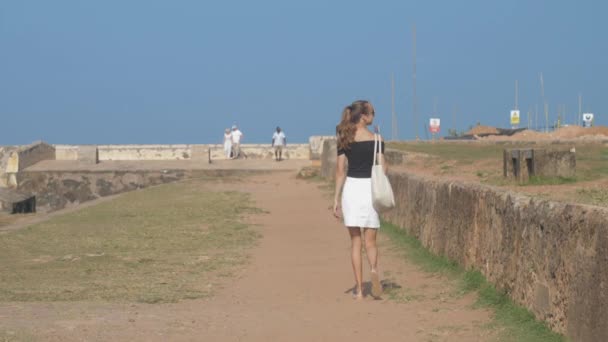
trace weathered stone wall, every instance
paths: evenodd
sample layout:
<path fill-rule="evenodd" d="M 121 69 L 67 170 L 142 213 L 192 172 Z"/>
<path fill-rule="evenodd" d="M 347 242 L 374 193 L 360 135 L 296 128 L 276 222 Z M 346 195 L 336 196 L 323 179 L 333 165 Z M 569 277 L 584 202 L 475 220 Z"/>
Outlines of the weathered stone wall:
<path fill-rule="evenodd" d="M 538 318 L 546 321 L 555 330 L 565 334 L 575 341 L 608 341 L 608 290 L 608 209 L 598 207 L 539 200 L 493 187 L 472 183 L 431 180 L 408 173 L 389 173 L 397 204 L 395 209 L 382 215 L 384 219 L 403 228 L 420 240 L 422 244 L 437 254 L 444 255 L 466 267 L 480 270 L 491 282 L 504 291 L 515 301 L 531 310 Z M 323 161 L 332 161 L 324 156 Z"/>
<path fill-rule="evenodd" d="M 336 171 L 337 153 L 337 143 L 336 139 L 328 139 L 323 142 L 323 152 L 321 156 L 321 176 L 325 178 L 330 180 L 334 180 Z"/>
<path fill-rule="evenodd" d="M 19 191 L 36 196 L 37 212 L 49 212 L 77 205 L 84 202 L 111 195 L 155 185 L 172 182 L 193 177 L 212 176 L 224 176 L 238 174 L 256 173 L 256 171 L 230 170 L 197 170 L 193 171 L 177 170 L 166 170 L 162 171 L 102 171 L 88 172 L 76 171 L 72 172 L 28 171 L 21 172 L 17 175 L 19 184 Z"/>
<path fill-rule="evenodd" d="M 211 144 L 207 145 L 97 145 L 98 161 L 117 160 L 201 160 L 208 159 L 210 154 L 212 160 L 219 160 L 226 159 L 223 149 L 223 145 L 219 144 Z M 240 149 L 249 159 L 270 159 L 274 158 L 274 151 L 270 144 L 243 144 Z M 308 160 L 310 157 L 310 148 L 308 144 L 288 144 L 283 151 L 283 159 L 301 159 Z M 83 146 L 57 145 L 56 160 L 80 160 Z M 93 146 L 87 146 L 89 149 Z"/>
<path fill-rule="evenodd" d="M 99 161 L 110 160 L 179 160 L 190 159 L 191 153 L 189 145 L 99 145 L 98 148 Z"/>
<path fill-rule="evenodd" d="M 9 181 L 11 169 L 18 169 L 18 159 L 17 154 L 18 147 L 14 146 L 0 146 L 0 187 L 8 187 L 10 182 Z M 13 164 L 15 165 L 8 165 Z"/>
<path fill-rule="evenodd" d="M 97 164 L 99 161 L 99 152 L 97 146 L 93 145 L 81 145 L 79 146 L 78 147 L 78 151 L 77 160 L 84 163 L 93 164 Z"/>
<path fill-rule="evenodd" d="M 573 177 L 576 173 L 576 159 L 575 152 L 572 150 L 537 148 L 519 148 L 515 149 L 505 149 L 503 152 L 503 173 L 504 177 L 514 178 L 522 182 L 528 181 L 531 176 L 558 177 Z"/>
<path fill-rule="evenodd" d="M 18 171 L 20 171 L 43 160 L 55 160 L 55 148 L 51 145 L 47 144 L 43 142 L 38 142 L 31 145 L 20 148 L 18 152 Z"/>
<path fill-rule="evenodd" d="M 324 147 L 324 142 L 327 140 L 336 140 L 335 136 L 311 136 L 309 139 L 310 155 L 310 159 L 313 160 L 320 160 L 322 156 Z"/>
<path fill-rule="evenodd" d="M 571 177 L 575 176 L 576 170 L 576 160 L 575 153 L 569 150 L 535 150 L 535 156 L 534 170 L 536 175 L 558 177 L 556 176 L 565 177 Z"/>
<path fill-rule="evenodd" d="M 38 142 L 31 145 L 19 147 L 15 146 L 6 146 L 0 147 L 0 187 L 16 187 L 17 183 L 16 175 L 20 171 L 42 160 L 50 160 L 55 159 L 55 151 L 54 147 L 42 142 Z"/>
<path fill-rule="evenodd" d="M 79 149 L 77 145 L 54 145 L 56 150 L 56 160 L 78 160 L 78 151 Z"/>
<path fill-rule="evenodd" d="M 243 144 L 241 147 L 241 152 L 245 154 L 248 159 L 274 159 L 274 150 L 270 144 Z M 287 144 L 282 153 L 284 159 L 292 159 L 309 160 L 310 156 L 310 149 L 308 144 Z M 214 151 L 218 151 L 219 150 L 223 157 L 223 146 L 219 145 Z"/>

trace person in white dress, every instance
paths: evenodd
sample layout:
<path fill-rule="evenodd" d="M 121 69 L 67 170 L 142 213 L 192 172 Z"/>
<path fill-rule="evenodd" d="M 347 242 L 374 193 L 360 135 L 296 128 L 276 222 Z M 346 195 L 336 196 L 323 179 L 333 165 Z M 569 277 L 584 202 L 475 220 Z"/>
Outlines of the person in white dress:
<path fill-rule="evenodd" d="M 243 134 L 238 128 L 236 125 L 233 125 L 232 128 L 231 138 L 232 144 L 233 158 L 239 158 L 241 154 L 240 148 L 240 144 L 243 136 Z"/>
<path fill-rule="evenodd" d="M 225 129 L 223 145 L 224 143 L 224 151 L 226 159 L 231 159 L 232 147 L 232 137 L 231 132 L 229 128 Z"/>
<path fill-rule="evenodd" d="M 281 128 L 277 126 L 275 131 L 272 137 L 272 147 L 274 148 L 275 156 L 275 160 L 277 161 L 281 161 L 282 159 L 282 153 L 283 147 L 286 147 L 286 137 L 284 133 L 281 129 Z"/>
<path fill-rule="evenodd" d="M 356 283 L 353 289 L 353 296 L 357 299 L 363 299 L 362 278 L 362 234 L 364 239 L 366 254 L 371 270 L 371 295 L 377 299 L 382 293 L 382 288 L 379 277 L 378 268 L 378 250 L 376 244 L 376 235 L 380 225 L 379 216 L 372 204 L 371 183 L 371 172 L 374 155 L 374 135 L 367 127 L 373 123 L 375 112 L 370 102 L 366 101 L 355 101 L 343 110 L 341 123 L 336 127 L 338 149 L 335 193 L 333 213 L 337 218 L 342 218 L 351 238 L 351 259 Z M 386 173 L 386 164 L 384 160 L 384 142 L 382 140 L 377 152 Z M 348 161 L 348 169 L 345 167 Z"/>

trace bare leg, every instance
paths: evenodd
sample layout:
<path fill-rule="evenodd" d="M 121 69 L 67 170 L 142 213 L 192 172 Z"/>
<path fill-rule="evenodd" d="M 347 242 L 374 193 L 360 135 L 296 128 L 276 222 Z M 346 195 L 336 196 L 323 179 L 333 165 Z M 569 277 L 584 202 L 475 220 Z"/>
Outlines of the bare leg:
<path fill-rule="evenodd" d="M 351 239 L 351 257 L 352 265 L 356 283 L 354 296 L 358 299 L 363 297 L 362 288 L 362 270 L 361 249 L 362 245 L 361 236 L 361 231 L 359 227 L 348 227 L 349 232 Z"/>
<path fill-rule="evenodd" d="M 376 242 L 377 229 L 369 228 L 363 228 L 364 236 L 366 253 L 369 264 L 372 272 L 376 272 L 377 268 L 378 260 L 378 252 Z"/>
<path fill-rule="evenodd" d="M 380 283 L 379 275 L 377 270 L 378 258 L 378 252 L 376 243 L 377 229 L 369 228 L 364 228 L 364 233 L 366 253 L 371 270 L 372 296 L 376 297 L 380 297 L 382 293 L 382 287 Z"/>

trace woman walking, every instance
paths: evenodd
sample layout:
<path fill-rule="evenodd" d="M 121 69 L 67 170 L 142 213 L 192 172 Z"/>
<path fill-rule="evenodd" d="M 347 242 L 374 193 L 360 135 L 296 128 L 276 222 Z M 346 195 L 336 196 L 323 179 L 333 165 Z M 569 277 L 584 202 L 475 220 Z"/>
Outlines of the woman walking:
<path fill-rule="evenodd" d="M 376 243 L 376 237 L 377 231 L 380 226 L 379 217 L 372 205 L 371 182 L 371 172 L 374 154 L 374 135 L 367 127 L 372 124 L 375 113 L 372 104 L 367 101 L 355 101 L 344 109 L 340 124 L 336 127 L 338 150 L 335 195 L 333 213 L 338 218 L 342 217 L 351 239 L 351 255 L 352 265 L 356 282 L 353 295 L 355 299 L 363 299 L 362 280 L 362 235 L 369 264 L 371 268 L 371 280 L 372 286 L 371 293 L 373 297 L 379 297 L 382 293 L 378 270 L 378 253 Z M 378 158 L 384 158 L 384 141 L 380 141 Z M 382 164 L 386 170 L 386 164 L 382 159 Z M 348 160 L 348 170 L 344 169 Z"/>

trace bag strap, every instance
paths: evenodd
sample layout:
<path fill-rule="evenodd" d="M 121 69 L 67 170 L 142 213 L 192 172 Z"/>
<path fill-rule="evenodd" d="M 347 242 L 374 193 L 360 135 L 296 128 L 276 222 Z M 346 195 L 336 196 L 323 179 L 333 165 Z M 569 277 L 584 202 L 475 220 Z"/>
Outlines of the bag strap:
<path fill-rule="evenodd" d="M 380 135 L 375 133 L 374 136 L 374 150 L 373 165 L 376 165 L 376 162 L 378 162 L 378 165 L 382 165 L 381 160 L 381 158 L 377 157 L 378 152 L 378 148 L 381 147 L 381 142 Z"/>

